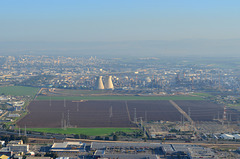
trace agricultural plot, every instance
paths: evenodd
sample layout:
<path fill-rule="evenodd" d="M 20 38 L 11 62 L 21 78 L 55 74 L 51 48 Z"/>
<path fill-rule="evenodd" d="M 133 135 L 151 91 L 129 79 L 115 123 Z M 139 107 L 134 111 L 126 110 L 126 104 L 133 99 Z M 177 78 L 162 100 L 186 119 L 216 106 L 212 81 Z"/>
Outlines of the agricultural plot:
<path fill-rule="evenodd" d="M 102 101 L 89 101 L 85 102 L 63 101 L 35 101 L 30 103 L 29 108 L 30 113 L 17 123 L 21 126 L 27 125 L 25 126 L 30 127 L 40 127 L 59 128 L 64 126 L 71 127 L 131 127 L 134 125 L 129 121 L 127 113 L 126 108 L 122 102 Z"/>
<path fill-rule="evenodd" d="M 17 124 L 21 127 L 25 126 L 35 128 L 58 128 L 63 127 L 64 124 L 70 127 L 133 127 L 136 125 L 130 122 L 134 120 L 134 108 L 136 108 L 137 115 L 138 121 L 140 116 L 144 116 L 146 111 L 147 120 L 166 120 L 175 121 L 180 119 L 180 113 L 167 101 L 107 101 L 87 101 L 83 102 L 77 101 L 32 101 L 28 107 L 30 113 L 18 122 Z"/>
<path fill-rule="evenodd" d="M 240 112 L 238 110 L 230 108 L 227 108 L 226 111 L 226 117 L 228 121 L 240 121 Z"/>
<path fill-rule="evenodd" d="M 136 110 L 136 117 L 139 122 L 142 117 L 143 122 L 144 121 L 157 121 L 161 120 L 170 121 L 178 121 L 181 119 L 181 115 L 178 111 L 169 101 L 164 100 L 162 101 L 129 101 L 127 102 L 129 111 L 131 115 L 131 119 L 133 122 L 135 112 Z"/>
<path fill-rule="evenodd" d="M 16 86 L 9 86 L 5 87 L 0 87 L 0 94 L 10 95 L 17 96 L 32 96 L 32 97 L 36 94 L 39 89 L 40 88 L 32 87 Z"/>
<path fill-rule="evenodd" d="M 182 109 L 188 114 L 190 114 L 190 117 L 195 121 L 213 121 L 211 120 L 216 119 L 219 117 L 221 120 L 223 116 L 223 106 L 222 106 L 212 103 L 205 101 L 175 101 L 181 108 Z"/>
<path fill-rule="evenodd" d="M 126 133 L 132 133 L 137 129 L 133 128 L 68 128 L 64 129 L 60 128 L 27 128 L 27 131 L 31 131 L 47 133 L 62 134 L 85 134 L 89 136 L 101 136 L 110 135 L 110 134 L 118 131 L 122 131 Z"/>
<path fill-rule="evenodd" d="M 17 124 L 18 126 L 23 127 L 25 126 L 29 128 L 56 128 L 67 127 L 90 128 L 103 128 L 110 127 L 114 128 L 121 127 L 133 127 L 137 126 L 132 122 L 137 119 L 138 123 L 142 119 L 144 121 L 181 121 L 181 115 L 178 111 L 169 101 L 165 100 L 157 100 L 153 101 L 143 100 L 135 101 L 137 100 L 122 101 L 124 100 L 88 101 L 76 101 L 65 100 L 61 101 L 32 101 L 28 107 L 30 113 L 20 120 Z M 215 118 L 217 118 L 218 112 L 221 119 L 223 112 L 223 107 L 215 104 L 210 103 L 206 101 L 175 101 L 187 114 L 190 107 L 191 118 L 195 121 L 211 121 Z M 233 115 L 233 119 L 235 118 Z"/>

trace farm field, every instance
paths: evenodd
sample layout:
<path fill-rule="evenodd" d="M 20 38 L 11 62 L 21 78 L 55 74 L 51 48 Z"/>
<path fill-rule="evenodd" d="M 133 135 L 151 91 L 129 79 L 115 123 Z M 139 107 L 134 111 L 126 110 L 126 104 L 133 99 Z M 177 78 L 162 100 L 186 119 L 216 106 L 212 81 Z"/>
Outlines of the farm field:
<path fill-rule="evenodd" d="M 111 100 L 102 101 L 104 100 L 96 101 L 73 101 L 67 100 L 65 101 L 32 101 L 28 107 L 30 113 L 23 118 L 19 121 L 17 123 L 18 126 L 23 127 L 26 125 L 27 128 L 60 128 L 64 126 L 64 125 L 70 128 L 128 128 L 137 126 L 133 122 L 135 114 L 135 108 L 136 110 L 136 116 L 139 122 L 141 117 L 143 121 L 158 121 L 162 120 L 167 121 L 181 121 L 181 115 L 175 107 L 171 105 L 169 101 L 163 100 L 157 100 L 153 101 L 141 100 L 137 101 L 133 100 L 125 101 L 121 100 L 117 101 Z M 188 108 L 190 107 L 192 119 L 196 121 L 212 121 L 214 116 L 217 112 L 221 112 L 219 114 L 223 114 L 223 109 L 221 106 L 204 101 L 179 101 L 181 100 L 175 102 L 186 112 L 188 112 Z"/>
<path fill-rule="evenodd" d="M 169 101 L 165 100 L 162 101 L 150 101 L 152 102 L 147 101 L 143 101 L 139 102 L 140 101 L 135 101 L 127 102 L 129 111 L 131 115 L 131 119 L 133 122 L 134 118 L 134 110 L 136 107 L 136 115 L 139 121 L 142 116 L 142 120 L 145 121 L 157 121 L 161 120 L 170 121 L 178 121 L 181 119 L 181 115 L 178 111 Z"/>
<path fill-rule="evenodd" d="M 109 100 L 144 100 L 179 100 L 205 100 L 201 97 L 197 96 L 116 96 L 112 95 L 106 96 L 102 96 L 98 95 L 100 96 L 39 96 L 38 95 L 37 100 L 65 100 L 63 99 L 68 100 L 104 100 L 102 101 Z"/>
<path fill-rule="evenodd" d="M 134 126 L 129 120 L 124 102 L 104 101 L 89 101 L 85 102 L 63 101 L 51 101 L 51 105 L 49 101 L 32 101 L 28 107 L 30 113 L 17 123 L 21 126 L 21 127 L 25 125 L 32 128 L 61 128 L 63 119 L 66 123 L 66 124 L 72 127 L 132 127 Z"/>
<path fill-rule="evenodd" d="M 5 87 L 0 87 L 0 94 L 10 95 L 17 96 L 26 96 L 28 95 L 33 97 L 37 92 L 39 88 L 33 87 L 16 86 L 15 86 L 9 86 Z"/>
<path fill-rule="evenodd" d="M 219 118 L 222 119 L 223 115 L 223 107 L 216 104 L 205 101 L 174 101 L 188 114 L 190 110 L 190 117 L 195 121 L 210 121 L 214 119 L 214 118 L 217 119 L 219 113 Z"/>
<path fill-rule="evenodd" d="M 33 131 L 47 133 L 65 134 L 87 134 L 89 136 L 103 136 L 110 135 L 110 134 L 118 131 L 122 131 L 128 133 L 134 132 L 135 129 L 129 128 L 69 128 L 65 129 L 59 128 L 27 128 L 27 131 Z"/>

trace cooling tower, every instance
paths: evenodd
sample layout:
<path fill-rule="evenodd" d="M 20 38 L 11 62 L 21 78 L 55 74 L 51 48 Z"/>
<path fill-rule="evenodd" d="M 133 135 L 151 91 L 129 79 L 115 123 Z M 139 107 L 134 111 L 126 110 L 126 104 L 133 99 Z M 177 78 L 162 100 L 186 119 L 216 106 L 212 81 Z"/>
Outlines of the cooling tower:
<path fill-rule="evenodd" d="M 104 89 L 103 81 L 102 80 L 102 76 L 100 76 L 97 78 L 96 85 L 96 89 Z"/>
<path fill-rule="evenodd" d="M 105 89 L 109 89 L 113 90 L 114 88 L 112 81 L 112 76 L 108 76 L 106 81 L 105 84 Z"/>

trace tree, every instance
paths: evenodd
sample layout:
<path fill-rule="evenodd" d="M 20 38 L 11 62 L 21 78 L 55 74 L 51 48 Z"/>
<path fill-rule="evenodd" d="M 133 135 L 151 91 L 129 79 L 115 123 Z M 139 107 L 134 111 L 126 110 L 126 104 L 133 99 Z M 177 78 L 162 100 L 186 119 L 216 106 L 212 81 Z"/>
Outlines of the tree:
<path fill-rule="evenodd" d="M 74 137 L 75 139 L 79 139 L 81 137 L 77 134 L 75 134 Z"/>
<path fill-rule="evenodd" d="M 56 155 L 58 154 L 54 152 L 45 152 L 47 153 L 43 156 L 48 157 L 50 157 L 54 159 L 55 159 L 59 156 Z"/>
<path fill-rule="evenodd" d="M 35 156 L 36 157 L 41 157 L 41 154 L 40 153 L 36 153 Z"/>
<path fill-rule="evenodd" d="M 28 138 L 25 136 L 21 136 L 21 140 L 23 140 L 23 142 L 25 145 L 28 141 Z"/>
<path fill-rule="evenodd" d="M 90 137 L 84 134 L 80 134 L 80 138 L 83 139 L 88 139 Z"/>
<path fill-rule="evenodd" d="M 16 140 L 16 136 L 14 135 L 10 135 L 10 140 Z"/>
<path fill-rule="evenodd" d="M 115 133 L 113 136 L 113 141 L 117 141 L 118 139 L 118 137 Z"/>
<path fill-rule="evenodd" d="M 96 135 L 95 140 L 103 140 L 103 138 L 99 136 L 97 136 Z"/>
<path fill-rule="evenodd" d="M 6 129 L 7 127 L 8 126 L 4 123 L 2 126 L 3 129 Z"/>

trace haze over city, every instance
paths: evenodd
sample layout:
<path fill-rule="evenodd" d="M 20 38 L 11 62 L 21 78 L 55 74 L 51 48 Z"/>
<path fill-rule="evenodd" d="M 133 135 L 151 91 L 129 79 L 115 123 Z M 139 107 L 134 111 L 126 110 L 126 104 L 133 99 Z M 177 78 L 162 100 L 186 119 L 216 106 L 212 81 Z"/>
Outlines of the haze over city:
<path fill-rule="evenodd" d="M 136 56 L 235 56 L 239 56 L 240 28 L 239 16 L 240 12 L 239 8 L 240 2 L 236 0 L 230 2 L 214 0 L 192 1 L 187 0 L 179 1 L 145 1 L 141 0 L 127 1 L 67 1 L 57 0 L 49 1 L 45 0 L 39 1 L 22 0 L 0 1 L 0 17 L 1 21 L 0 30 L 0 54 L 5 55 L 28 54 L 64 55 L 73 56 L 89 55 Z"/>

